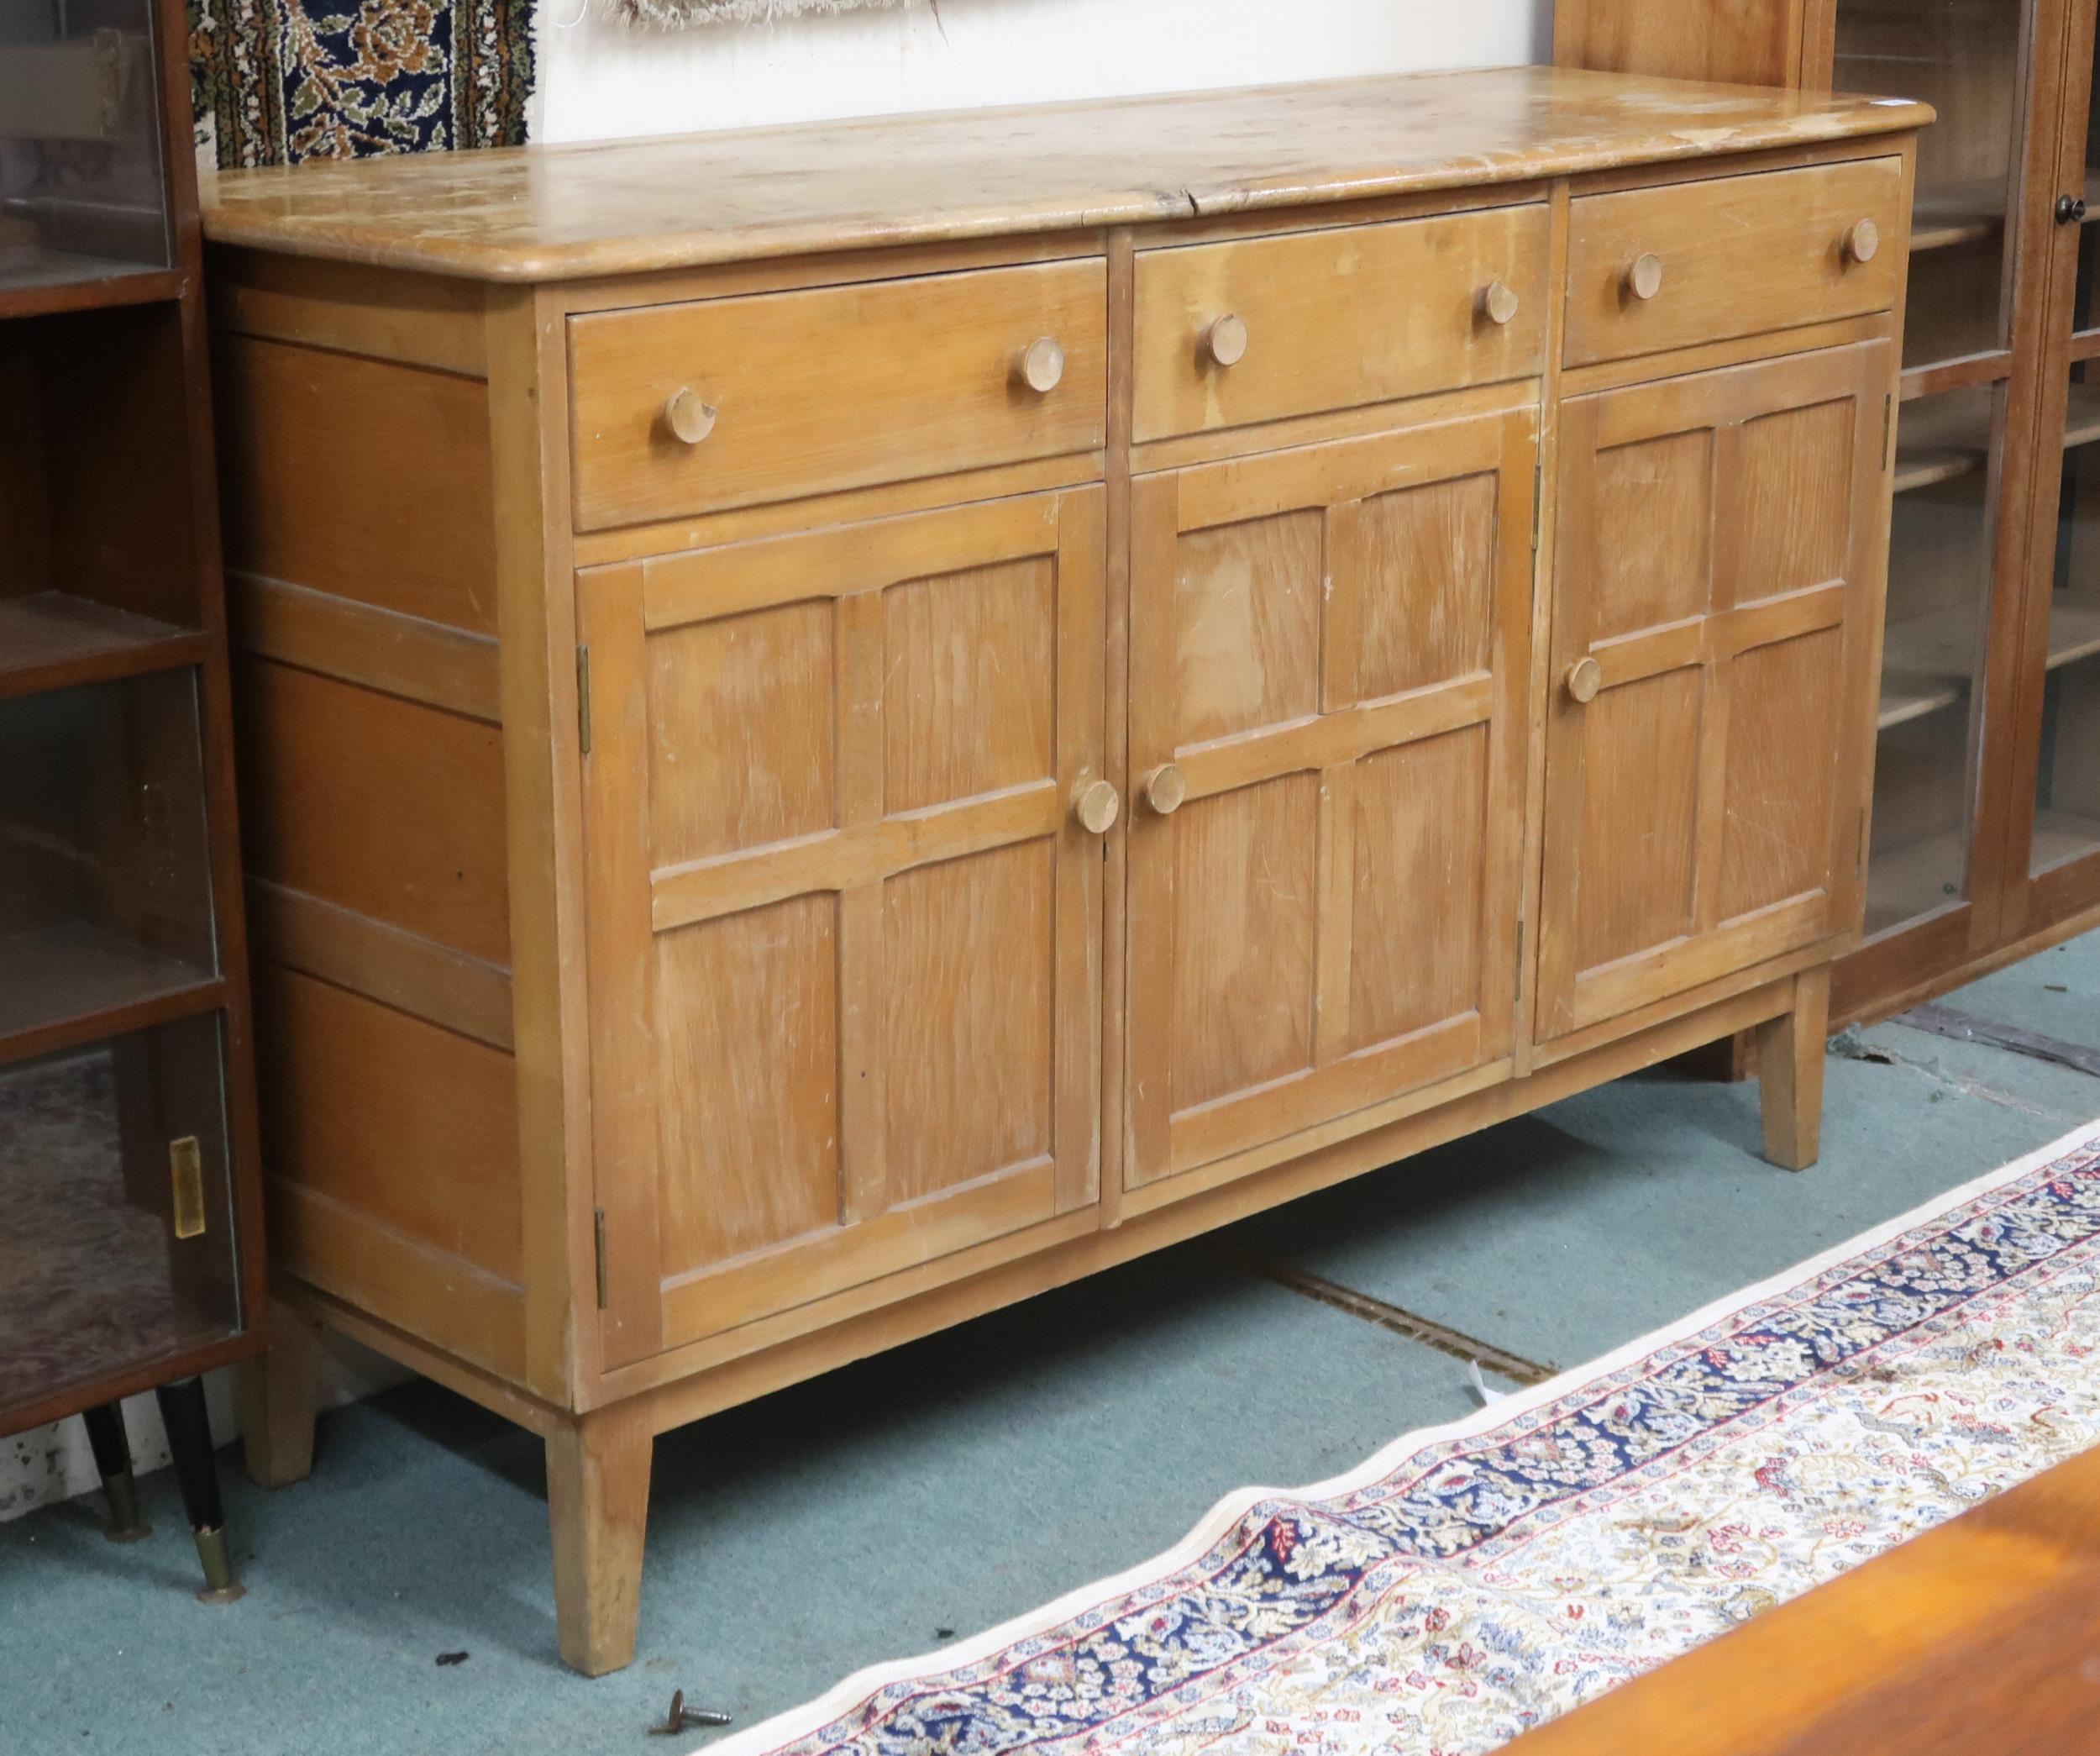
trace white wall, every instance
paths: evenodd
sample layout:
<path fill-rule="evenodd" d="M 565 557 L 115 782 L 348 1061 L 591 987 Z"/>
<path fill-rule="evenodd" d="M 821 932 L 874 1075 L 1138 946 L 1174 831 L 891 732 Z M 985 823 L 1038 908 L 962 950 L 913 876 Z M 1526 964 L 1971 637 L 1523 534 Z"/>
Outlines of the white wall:
<path fill-rule="evenodd" d="M 927 0 L 911 0 L 904 10 L 816 15 L 773 25 L 706 25 L 671 32 L 633 27 L 612 13 L 612 0 L 540 0 L 533 139 L 553 142 L 689 131 L 831 117 L 1241 85 L 1418 69 L 1520 63 L 1549 58 L 1551 0 L 938 0 L 938 18 Z"/>

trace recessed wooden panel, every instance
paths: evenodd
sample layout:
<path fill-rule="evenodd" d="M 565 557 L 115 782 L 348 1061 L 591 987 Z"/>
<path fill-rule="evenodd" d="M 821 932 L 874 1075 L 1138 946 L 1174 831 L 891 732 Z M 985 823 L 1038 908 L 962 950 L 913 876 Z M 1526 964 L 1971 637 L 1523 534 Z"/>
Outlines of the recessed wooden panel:
<path fill-rule="evenodd" d="M 1357 700 L 1372 700 L 1485 670 L 1493 645 L 1498 477 L 1483 473 L 1367 498 L 1358 513 L 1356 590 L 1360 603 Z"/>
<path fill-rule="evenodd" d="M 1106 422 L 1105 265 L 1094 259 L 591 313 L 569 319 L 575 519 L 589 530 L 1091 450 L 1104 444 Z M 699 444 L 683 444 L 667 429 L 663 413 L 669 397 L 686 388 L 717 412 L 713 428 Z M 1023 355 L 1046 337 L 1063 348 L 1063 374 L 1047 392 L 1032 388 L 1020 376 Z"/>
<path fill-rule="evenodd" d="M 243 854 L 249 873 L 501 965 L 510 961 L 502 733 L 490 724 L 270 661 L 249 660 L 237 665 L 237 705 L 244 812 Z"/>
<path fill-rule="evenodd" d="M 1866 699 L 1874 627 L 1882 611 L 1882 412 L 1893 389 L 1893 349 L 1886 341 L 1806 352 L 1571 399 L 1563 406 L 1538 976 L 1539 1037 L 1551 1041 L 1798 951 L 1860 919 L 1859 814 L 1873 719 Z M 1702 545 L 1671 565 L 1644 520 L 1641 492 L 1625 492 L 1634 463 L 1696 459 L 1646 517 L 1696 522 Z"/>
<path fill-rule="evenodd" d="M 1821 887 L 1829 881 L 1832 860 L 1832 806 L 1845 713 L 1840 690 L 1843 630 L 1834 628 L 1745 652 L 1730 667 L 1725 801 L 1726 823 L 1718 913 L 1724 921 Z"/>
<path fill-rule="evenodd" d="M 1102 844 L 1074 821 L 1068 802 L 1083 777 L 1104 773 L 1103 492 L 1088 489 L 743 544 L 579 576 L 580 629 L 592 649 L 595 733 L 585 761 L 594 1140 L 606 1259 L 606 1357 L 623 1364 L 889 1275 L 1081 1206 L 1098 1190 Z"/>
<path fill-rule="evenodd" d="M 1627 443 L 1594 455 L 1588 604 L 1589 638 L 1599 640 L 1699 614 L 1708 607 L 1712 516 L 1712 435 L 1704 429 Z"/>
<path fill-rule="evenodd" d="M 1744 602 L 1843 578 L 1851 549 L 1855 455 L 1855 403 L 1848 397 L 1804 408 L 1783 410 L 1744 423 L 1738 439 L 1741 492 L 1732 562 L 1733 601 Z"/>
<path fill-rule="evenodd" d="M 1175 583 L 1177 743 L 1196 744 L 1315 712 L 1320 700 L 1320 631 L 1322 605 L 1323 529 L 1320 513 L 1305 510 L 1186 533 L 1179 540 Z"/>
<path fill-rule="evenodd" d="M 885 1097 L 886 1205 L 899 1205 L 1050 1155 L 1054 1044 L 1054 843 L 1042 840 L 903 872 L 884 886 L 885 1040 L 890 1049 Z"/>
<path fill-rule="evenodd" d="M 1350 1046 L 1358 1050 L 1476 1009 L 1481 991 L 1483 896 L 1489 736 L 1486 725 L 1475 725 L 1372 755 L 1357 765 L 1352 781 L 1356 808 L 1351 970 Z"/>
<path fill-rule="evenodd" d="M 1791 87 L 1801 82 L 1804 0 L 1729 0 L 1726 5 L 1688 3 L 1688 0 L 1558 0 L 1553 10 L 1555 60 L 1561 66 L 1746 85 Z"/>
<path fill-rule="evenodd" d="M 668 629 L 648 643 L 649 779 L 655 864 L 667 865 L 815 833 L 833 823 L 834 688 L 833 606 L 813 600 Z"/>
<path fill-rule="evenodd" d="M 663 1271 L 669 1277 L 838 1223 L 837 899 L 816 894 L 677 929 L 656 939 L 659 1049 L 654 1092 L 659 1128 L 659 1222 Z"/>
<path fill-rule="evenodd" d="M 1607 691 L 1583 709 L 1584 781 L 1579 860 L 1584 879 L 1573 923 L 1578 965 L 1586 970 L 1657 945 L 1690 930 L 1692 914 L 1704 676 L 1698 670 L 1672 670 Z"/>
<path fill-rule="evenodd" d="M 1575 365 L 1889 310 L 1895 303 L 1908 226 L 1903 160 L 1892 155 L 1576 197 L 1570 204 L 1565 362 Z M 1662 282 L 1651 297 L 1638 297 L 1628 289 L 1628 271 L 1644 254 L 1660 259 Z M 1869 261 L 1857 261 L 1844 248 L 1851 228 L 1871 220 L 1885 243 Z"/>
<path fill-rule="evenodd" d="M 264 960 L 255 970 L 264 1159 L 269 1173 L 513 1285 L 521 1281 L 521 1218 L 514 1064 L 510 1055 L 333 985 Z"/>
<path fill-rule="evenodd" d="M 1174 819 L 1176 912 L 1173 1002 L 1173 1108 L 1179 1111 L 1310 1066 L 1318 916 L 1315 873 L 1317 776 L 1299 773 L 1184 806 Z"/>
<path fill-rule="evenodd" d="M 483 634 L 496 632 L 496 602 L 487 385 L 475 378 L 241 335 L 220 334 L 213 342 L 223 466 L 228 484 L 223 535 L 228 566 Z"/>
<path fill-rule="evenodd" d="M 1126 1187 L 1147 1205 L 1209 1186 L 1217 1163 L 1510 1052 L 1525 748 L 1521 694 L 1530 674 L 1536 416 L 1526 410 L 1390 431 L 1140 478 L 1133 486 L 1130 772 L 1140 783 L 1128 816 L 1130 1017 Z M 1163 814 L 1142 781 L 1171 762 L 1186 786 L 1186 802 Z"/>
<path fill-rule="evenodd" d="M 894 813 L 975 796 L 1053 775 L 1057 619 L 1055 569 L 1047 557 L 904 582 L 884 592 L 885 809 Z"/>

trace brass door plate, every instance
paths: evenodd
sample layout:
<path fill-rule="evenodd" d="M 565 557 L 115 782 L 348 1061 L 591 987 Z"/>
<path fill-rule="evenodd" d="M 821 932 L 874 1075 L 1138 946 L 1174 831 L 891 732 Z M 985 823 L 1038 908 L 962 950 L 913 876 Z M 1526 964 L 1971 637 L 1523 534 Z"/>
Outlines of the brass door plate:
<path fill-rule="evenodd" d="M 185 1136 L 171 1142 L 169 1150 L 172 1189 L 172 1221 L 175 1237 L 179 1240 L 201 1237 L 207 1230 L 201 1145 L 197 1136 Z"/>

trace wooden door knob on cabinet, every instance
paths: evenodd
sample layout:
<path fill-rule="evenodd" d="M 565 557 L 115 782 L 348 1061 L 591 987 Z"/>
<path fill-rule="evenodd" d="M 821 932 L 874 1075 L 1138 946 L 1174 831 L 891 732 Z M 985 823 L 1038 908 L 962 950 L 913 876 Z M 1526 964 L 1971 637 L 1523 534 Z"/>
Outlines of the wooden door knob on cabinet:
<path fill-rule="evenodd" d="M 1579 703 L 1587 703 L 1593 700 L 1599 692 L 1603 681 L 1601 665 L 1593 657 L 1584 656 L 1571 665 L 1565 677 L 1565 686 L 1569 697 Z"/>
<path fill-rule="evenodd" d="M 1060 384 L 1065 370 L 1066 358 L 1063 347 L 1053 338 L 1043 337 L 1032 344 L 1022 357 L 1020 373 L 1024 382 L 1035 392 L 1046 394 Z"/>
<path fill-rule="evenodd" d="M 1847 229 L 1843 240 L 1842 255 L 1848 263 L 1864 264 L 1871 261 L 1877 253 L 1879 244 L 1878 227 L 1872 218 L 1863 218 Z"/>
<path fill-rule="evenodd" d="M 1120 813 L 1121 800 L 1115 786 L 1105 780 L 1099 780 L 1081 785 L 1074 790 L 1072 802 L 1073 815 L 1079 825 L 1091 834 L 1105 834 L 1113 826 Z"/>
<path fill-rule="evenodd" d="M 664 403 L 663 413 L 665 425 L 675 439 L 688 445 L 697 445 L 710 435 L 717 419 L 717 409 L 705 402 L 690 386 L 675 391 Z"/>
<path fill-rule="evenodd" d="M 1664 265 L 1661 257 L 1651 252 L 1643 252 L 1635 258 L 1626 271 L 1624 280 L 1625 291 L 1633 298 L 1643 301 L 1652 299 L 1659 292 L 1662 282 Z"/>
<path fill-rule="evenodd" d="M 1180 807 L 1187 797 L 1188 785 L 1184 771 L 1173 763 L 1167 763 L 1150 771 L 1141 783 L 1141 793 L 1150 809 L 1160 816 L 1170 815 Z"/>
<path fill-rule="evenodd" d="M 1245 355 L 1248 343 L 1248 331 L 1245 322 L 1236 314 L 1228 313 L 1215 320 L 1205 333 L 1204 347 L 1210 358 L 1220 366 L 1229 367 L 1239 362 Z"/>
<path fill-rule="evenodd" d="M 1491 280 L 1481 292 L 1478 302 L 1479 313 L 1495 325 L 1506 325 L 1513 320 L 1520 308 L 1519 297 L 1512 288 L 1499 280 Z"/>

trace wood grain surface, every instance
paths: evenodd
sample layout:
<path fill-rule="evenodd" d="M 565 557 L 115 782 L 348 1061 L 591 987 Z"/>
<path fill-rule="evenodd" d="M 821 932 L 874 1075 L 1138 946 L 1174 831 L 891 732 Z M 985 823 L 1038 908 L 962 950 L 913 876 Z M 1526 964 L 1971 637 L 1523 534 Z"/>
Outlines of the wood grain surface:
<path fill-rule="evenodd" d="M 205 230 L 213 242 L 498 281 L 564 280 L 859 248 L 1146 223 L 1507 181 L 1897 132 L 1930 121 L 1926 105 L 1541 67 L 1513 67 L 771 128 L 630 141 L 425 155 L 224 173 L 205 181 Z"/>

